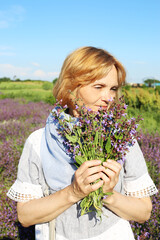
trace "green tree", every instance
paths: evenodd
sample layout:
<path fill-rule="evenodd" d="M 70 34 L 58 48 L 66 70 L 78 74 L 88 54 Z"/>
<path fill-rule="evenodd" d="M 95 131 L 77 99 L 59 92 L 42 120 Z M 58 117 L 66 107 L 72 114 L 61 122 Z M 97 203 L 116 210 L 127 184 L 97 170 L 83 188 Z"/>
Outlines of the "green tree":
<path fill-rule="evenodd" d="M 7 82 L 11 81 L 11 79 L 6 77 L 2 77 L 4 78 L 0 78 L 0 82 Z"/>
<path fill-rule="evenodd" d="M 58 79 L 59 78 L 55 78 L 52 82 L 54 85 Z"/>
<path fill-rule="evenodd" d="M 154 83 L 160 83 L 160 81 L 155 79 L 147 79 L 143 82 L 147 85 L 149 86 L 147 87 L 151 87 L 154 86 Z"/>
<path fill-rule="evenodd" d="M 16 82 L 20 82 L 21 80 L 18 78 L 17 77 L 14 81 Z"/>

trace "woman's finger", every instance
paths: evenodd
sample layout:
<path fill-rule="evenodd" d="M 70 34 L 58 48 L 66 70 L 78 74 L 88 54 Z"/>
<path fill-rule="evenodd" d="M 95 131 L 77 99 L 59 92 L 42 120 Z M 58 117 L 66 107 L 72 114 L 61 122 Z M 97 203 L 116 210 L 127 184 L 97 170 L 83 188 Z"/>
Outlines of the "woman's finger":
<path fill-rule="evenodd" d="M 102 177 L 102 178 L 104 182 L 103 189 L 105 192 L 110 191 L 112 191 L 116 184 L 117 184 L 119 176 L 120 171 L 122 167 L 121 166 L 121 165 L 113 160 L 108 160 L 108 161 L 103 163 L 103 165 L 105 168 L 103 172 L 105 174 Z"/>
<path fill-rule="evenodd" d="M 103 177 L 101 176 L 105 175 L 101 172 L 97 173 L 96 173 L 85 178 L 84 180 L 84 184 L 88 185 L 89 184 L 93 183 L 99 179 Z"/>
<path fill-rule="evenodd" d="M 114 170 L 109 169 L 105 169 L 105 171 L 104 171 L 108 178 L 112 181 L 114 181 L 115 177 L 116 179 L 118 175 L 117 172 L 112 171 Z"/>
<path fill-rule="evenodd" d="M 122 167 L 121 164 L 113 160 L 107 160 L 107 161 L 103 163 L 103 165 L 104 167 L 113 171 L 114 171 L 114 172 L 119 174 L 120 171 Z"/>
<path fill-rule="evenodd" d="M 116 161 L 111 159 L 108 159 L 104 162 L 102 163 L 107 164 L 111 164 L 120 168 L 122 167 L 120 163 Z"/>
<path fill-rule="evenodd" d="M 91 161 L 87 161 L 82 164 L 77 170 L 78 171 L 76 171 L 78 175 L 82 175 L 87 169 L 95 166 L 100 166 L 101 165 L 101 161 L 99 160 L 89 160 Z"/>
<path fill-rule="evenodd" d="M 106 176 L 108 175 L 103 173 L 101 177 L 102 181 L 103 179 L 104 184 L 109 184 L 110 183 L 110 179 L 109 176 Z"/>
<path fill-rule="evenodd" d="M 84 179 L 88 177 L 97 173 L 99 173 L 103 171 L 104 171 L 105 168 L 103 166 L 99 165 L 100 166 L 93 166 L 89 168 L 86 169 L 81 175 L 82 178 Z"/>
<path fill-rule="evenodd" d="M 100 180 L 99 182 L 92 184 L 90 184 L 90 192 L 95 191 L 100 188 L 103 184 L 103 180 Z"/>

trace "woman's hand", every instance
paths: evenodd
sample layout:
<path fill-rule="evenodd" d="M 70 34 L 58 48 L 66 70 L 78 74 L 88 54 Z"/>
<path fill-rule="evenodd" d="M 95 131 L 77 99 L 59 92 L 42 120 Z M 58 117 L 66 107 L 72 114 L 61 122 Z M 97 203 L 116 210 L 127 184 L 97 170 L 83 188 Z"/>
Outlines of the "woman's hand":
<path fill-rule="evenodd" d="M 73 190 L 73 194 L 76 200 L 77 201 L 78 201 L 86 196 L 88 196 L 90 192 L 94 191 L 100 188 L 103 184 L 106 179 L 103 175 L 104 175 L 105 168 L 101 165 L 101 161 L 99 160 L 92 160 L 84 162 L 80 167 L 79 167 L 75 173 L 75 176 L 73 181 L 71 185 Z M 102 179 L 103 176 L 103 180 L 98 181 L 100 182 L 94 183 L 94 182 L 99 179 Z M 93 183 L 95 184 L 90 184 Z"/>
<path fill-rule="evenodd" d="M 113 190 L 115 186 L 118 182 L 120 172 L 122 167 L 120 163 L 119 163 L 114 160 L 110 160 L 111 159 L 107 160 L 107 161 L 103 163 L 104 168 L 103 173 L 104 173 L 102 177 L 103 181 L 103 192 L 105 193 L 109 192 L 113 192 Z"/>
<path fill-rule="evenodd" d="M 112 192 L 119 179 L 119 174 L 121 169 L 121 165 L 117 162 L 113 160 L 107 160 L 107 162 L 104 162 L 102 167 L 100 160 L 90 160 L 92 161 L 87 161 L 82 164 L 77 170 L 75 173 L 75 176 L 73 181 L 71 185 L 72 186 L 73 194 L 76 200 L 77 201 L 78 201 L 86 196 L 88 196 L 90 192 L 94 191 L 101 187 L 103 184 L 103 192 Z M 96 183 L 94 183 L 95 181 L 100 179 L 101 180 Z M 93 183 L 95 184 L 90 184 Z"/>

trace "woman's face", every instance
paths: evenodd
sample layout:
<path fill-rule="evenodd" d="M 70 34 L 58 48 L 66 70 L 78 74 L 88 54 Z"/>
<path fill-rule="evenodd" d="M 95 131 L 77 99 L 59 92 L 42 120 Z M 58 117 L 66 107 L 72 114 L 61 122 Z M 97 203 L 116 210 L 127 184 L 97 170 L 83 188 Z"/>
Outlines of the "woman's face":
<path fill-rule="evenodd" d="M 115 67 L 116 66 L 113 66 L 107 75 L 101 79 L 97 80 L 94 82 L 82 87 L 77 90 L 77 97 L 81 99 L 82 99 L 83 103 L 88 108 L 94 111 L 99 111 L 97 110 L 101 107 L 103 109 L 108 109 L 111 103 L 111 99 L 112 101 L 116 96 L 119 87 L 118 84 L 118 80 L 117 71 Z"/>

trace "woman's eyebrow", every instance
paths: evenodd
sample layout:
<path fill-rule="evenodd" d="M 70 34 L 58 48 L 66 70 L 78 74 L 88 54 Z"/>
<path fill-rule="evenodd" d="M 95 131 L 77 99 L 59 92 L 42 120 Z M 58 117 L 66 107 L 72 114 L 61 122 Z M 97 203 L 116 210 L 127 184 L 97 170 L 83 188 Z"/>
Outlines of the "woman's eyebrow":
<path fill-rule="evenodd" d="M 95 83 L 92 85 L 100 85 L 107 86 L 105 83 Z"/>
<path fill-rule="evenodd" d="M 93 87 L 95 85 L 99 85 L 107 87 L 108 85 L 104 83 L 99 83 L 101 82 L 97 83 L 99 82 L 95 83 L 97 82 L 93 83 Z M 117 84 L 110 86 L 111 88 L 114 87 L 118 88 L 120 86 Z"/>

